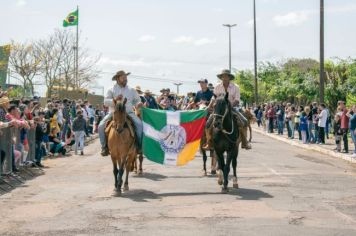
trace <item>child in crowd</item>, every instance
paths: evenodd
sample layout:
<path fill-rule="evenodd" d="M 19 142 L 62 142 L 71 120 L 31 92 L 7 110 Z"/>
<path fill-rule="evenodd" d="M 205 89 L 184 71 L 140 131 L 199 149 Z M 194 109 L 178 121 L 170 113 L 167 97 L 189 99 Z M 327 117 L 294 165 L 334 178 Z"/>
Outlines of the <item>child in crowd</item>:
<path fill-rule="evenodd" d="M 341 124 L 340 115 L 338 114 L 336 114 L 334 118 L 333 127 L 333 132 L 335 139 L 336 146 L 336 150 L 337 152 L 341 152 L 341 143 L 342 135 Z"/>
<path fill-rule="evenodd" d="M 74 119 L 72 126 L 72 130 L 74 131 L 75 135 L 75 153 L 77 156 L 78 148 L 81 152 L 81 155 L 84 155 L 84 143 L 86 124 L 86 120 L 84 119 L 82 110 L 78 110 L 76 115 L 78 116 Z"/>
<path fill-rule="evenodd" d="M 301 134 L 301 136 L 303 144 L 306 144 L 307 142 L 307 137 L 308 123 L 308 119 L 307 115 L 305 111 L 302 111 L 300 116 L 299 123 L 299 130 L 298 130 Z"/>

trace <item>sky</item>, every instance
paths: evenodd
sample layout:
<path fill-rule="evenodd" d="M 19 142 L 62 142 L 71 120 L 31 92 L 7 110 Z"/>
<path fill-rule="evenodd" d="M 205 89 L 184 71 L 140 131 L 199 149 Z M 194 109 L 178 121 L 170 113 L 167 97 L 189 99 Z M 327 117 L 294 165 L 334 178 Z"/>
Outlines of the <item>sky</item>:
<path fill-rule="evenodd" d="M 12 40 L 24 42 L 43 38 L 53 33 L 54 29 L 62 27 L 63 19 L 78 6 L 81 37 L 80 45 L 86 46 L 92 56 L 101 55 L 98 67 L 103 71 L 92 87 L 104 86 L 105 91 L 112 86 L 111 77 L 119 70 L 129 71 L 134 75 L 129 77 L 129 85 L 133 87 L 139 85 L 143 90 L 148 89 L 156 93 L 162 88 L 177 89 L 173 82 L 183 82 L 179 93 L 199 90 L 198 79 L 206 78 L 215 85 L 218 81 L 216 75 L 223 69 L 228 67 L 228 29 L 221 24 L 238 24 L 232 30 L 232 67 L 236 70 L 253 69 L 253 0 L 93 0 L 0 0 L 1 12 L 0 29 L 0 45 L 8 43 Z M 257 33 L 258 61 L 278 61 L 290 58 L 319 58 L 319 0 L 256 0 L 257 14 Z M 326 58 L 356 56 L 356 0 L 325 0 L 325 54 Z M 44 93 L 44 88 L 38 87 L 39 92 Z M 75 26 L 68 29 L 74 32 Z"/>

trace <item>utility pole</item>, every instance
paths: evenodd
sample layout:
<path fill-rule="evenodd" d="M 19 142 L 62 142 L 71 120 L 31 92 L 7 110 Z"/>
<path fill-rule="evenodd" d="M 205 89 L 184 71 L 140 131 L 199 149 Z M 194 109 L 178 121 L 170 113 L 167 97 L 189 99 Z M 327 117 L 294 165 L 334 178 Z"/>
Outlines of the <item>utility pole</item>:
<path fill-rule="evenodd" d="M 253 0 L 254 22 L 254 70 L 255 90 L 254 97 L 255 95 L 255 100 L 256 106 L 258 103 L 258 85 L 257 62 L 257 39 L 256 22 L 256 0 Z"/>
<path fill-rule="evenodd" d="M 320 0 L 320 93 L 319 95 L 320 99 L 320 103 L 324 103 L 324 75 L 325 77 L 324 68 L 324 0 Z"/>
<path fill-rule="evenodd" d="M 231 72 L 231 28 L 236 26 L 236 24 L 231 24 L 233 25 L 229 24 L 223 24 L 223 26 L 228 27 L 229 33 L 229 69 Z"/>
<path fill-rule="evenodd" d="M 179 94 L 179 87 L 183 84 L 181 83 L 175 83 L 173 84 L 177 86 L 176 92 L 178 96 Z"/>

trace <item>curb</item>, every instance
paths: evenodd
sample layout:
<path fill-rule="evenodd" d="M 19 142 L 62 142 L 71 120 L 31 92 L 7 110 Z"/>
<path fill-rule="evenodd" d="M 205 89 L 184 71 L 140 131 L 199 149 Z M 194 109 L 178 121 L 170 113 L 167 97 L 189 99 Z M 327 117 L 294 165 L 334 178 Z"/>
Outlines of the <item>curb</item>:
<path fill-rule="evenodd" d="M 316 151 L 320 153 L 324 154 L 337 158 L 342 159 L 351 163 L 356 163 L 356 159 L 351 158 L 351 155 L 348 155 L 340 153 L 335 152 L 331 150 L 329 150 L 322 148 L 316 144 L 311 145 L 309 144 L 302 144 L 295 141 L 289 140 L 283 137 L 281 137 L 267 133 L 254 127 L 252 127 L 252 130 L 255 132 L 274 139 L 291 145 L 294 146 L 302 148 L 307 150 Z"/>

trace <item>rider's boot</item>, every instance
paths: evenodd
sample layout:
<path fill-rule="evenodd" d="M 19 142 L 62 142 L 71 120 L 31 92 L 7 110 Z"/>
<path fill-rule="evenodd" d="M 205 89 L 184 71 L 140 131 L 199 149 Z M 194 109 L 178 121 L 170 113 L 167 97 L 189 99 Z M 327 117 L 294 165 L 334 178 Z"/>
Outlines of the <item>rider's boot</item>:
<path fill-rule="evenodd" d="M 101 148 L 101 155 L 104 156 L 108 156 L 110 152 L 109 151 L 107 144 L 107 140 L 106 139 L 106 143 L 105 141 L 106 145 Z M 104 138 L 107 139 L 106 137 Z"/>

